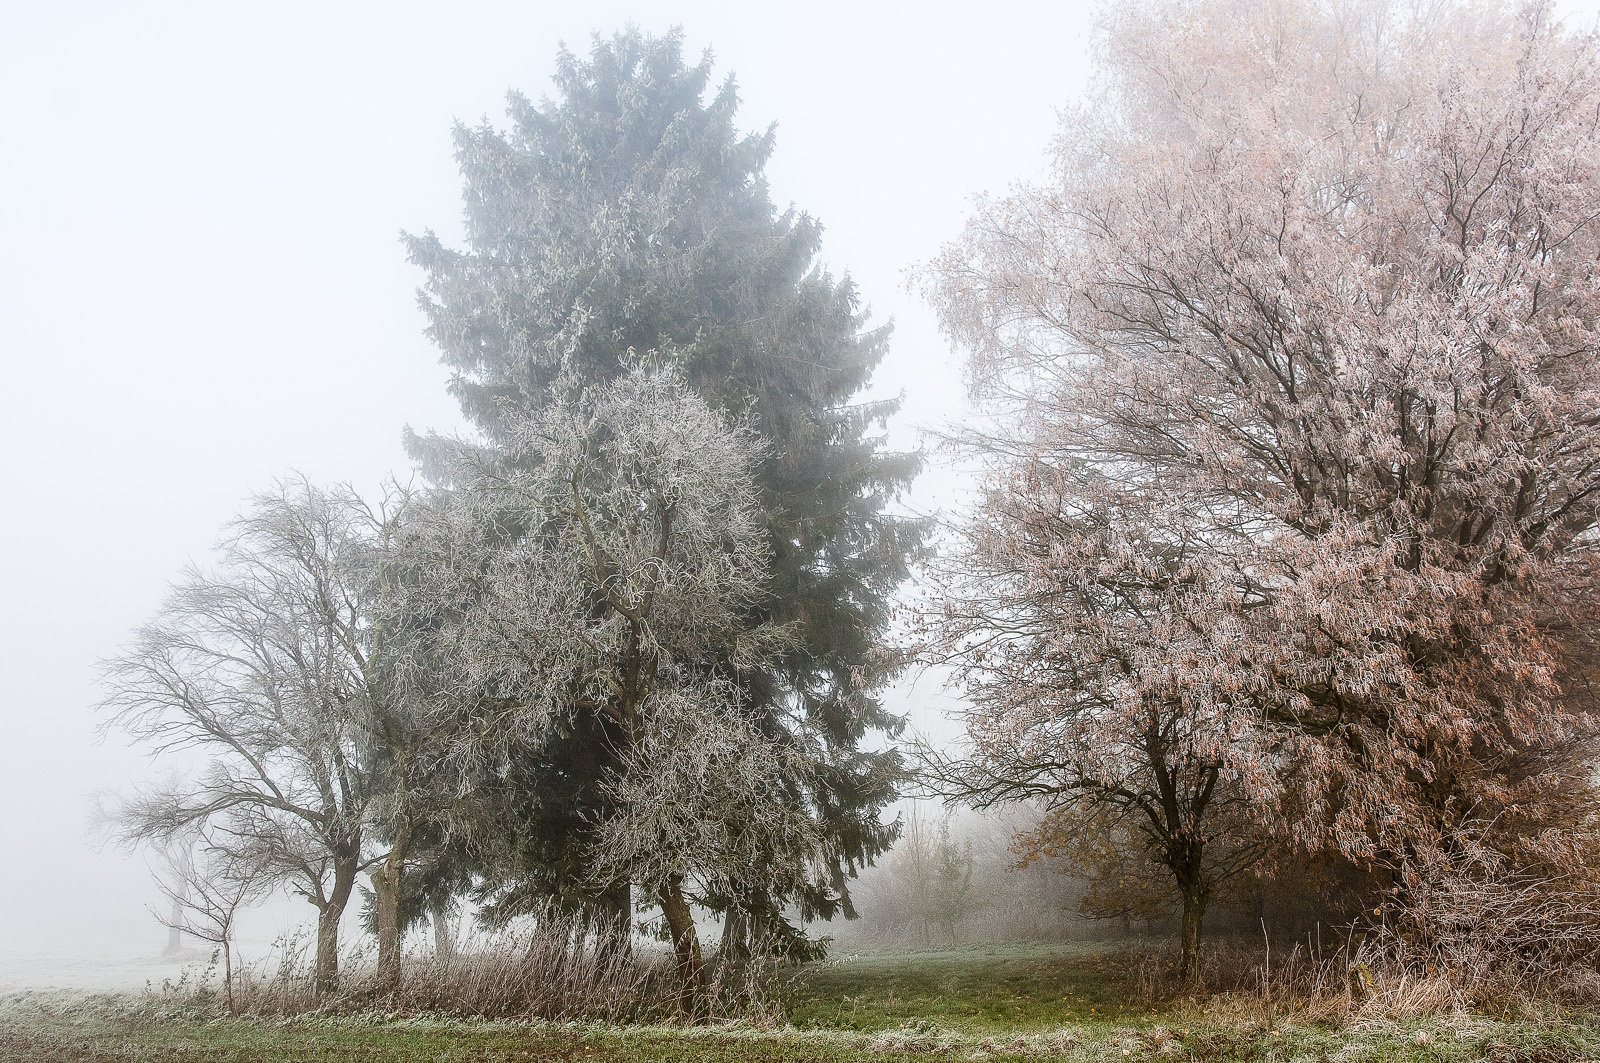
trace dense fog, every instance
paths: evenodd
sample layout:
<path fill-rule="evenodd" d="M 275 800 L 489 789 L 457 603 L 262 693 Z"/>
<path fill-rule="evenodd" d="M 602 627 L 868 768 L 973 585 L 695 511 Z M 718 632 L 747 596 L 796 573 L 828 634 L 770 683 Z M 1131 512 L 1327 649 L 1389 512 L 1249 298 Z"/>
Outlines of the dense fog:
<path fill-rule="evenodd" d="M 401 429 L 454 433 L 463 422 L 415 302 L 422 273 L 407 263 L 398 233 L 435 230 L 447 244 L 460 242 L 460 181 L 449 138 L 452 121 L 500 123 L 507 90 L 544 94 L 560 41 L 583 51 L 591 35 L 634 23 L 654 34 L 682 25 L 689 54 L 713 48 L 718 76 L 737 76 L 746 131 L 777 125 L 768 171 L 774 202 L 810 212 L 825 224 L 820 260 L 856 282 L 874 324 L 894 323 L 893 339 L 869 395 L 905 399 L 889 430 L 894 447 L 931 446 L 923 433 L 962 416 L 963 384 L 955 359 L 906 273 L 958 233 L 975 196 L 1041 170 L 1063 106 L 1084 91 L 1089 8 L 1076 4 L 810 6 L 803 16 L 729 3 L 649 4 L 281 5 L 257 12 L 174 3 L 14 9 L 0 45 L 0 113 L 11 150 L 0 180 L 0 307 L 7 324 L 1 410 L 13 438 L 0 550 L 6 594 L 0 771 L 0 905 L 13 915 L 0 941 L 0 985 L 136 986 L 208 961 L 210 948 L 191 939 L 173 950 L 160 923 L 159 860 L 112 845 L 96 815 L 107 794 L 160 771 L 116 733 L 99 736 L 97 663 L 116 654 L 186 563 L 204 560 L 243 498 L 294 468 L 315 481 L 348 480 L 369 491 L 388 473 L 409 476 Z M 861 919 L 819 929 L 841 948 L 934 948 L 992 940 L 1050 940 L 1160 928 L 1086 918 L 1079 910 L 1084 884 L 1048 858 L 1019 868 L 1012 835 L 1033 826 L 1028 809 L 978 814 L 905 800 L 903 840 L 855 886 Z M 263 963 L 304 941 L 311 915 L 303 901 L 279 894 L 244 915 L 234 937 L 246 963 Z M 929 744 L 950 744 L 958 732 L 941 674 L 911 672 L 884 699 Z M 972 487 L 950 459 L 931 449 L 929 466 L 900 505 L 913 514 L 960 508 Z M 345 916 L 346 941 L 364 943 L 358 903 Z M 1600 8 L 1589 0 L 1560 5 L 1564 13 L 1591 18 Z"/>

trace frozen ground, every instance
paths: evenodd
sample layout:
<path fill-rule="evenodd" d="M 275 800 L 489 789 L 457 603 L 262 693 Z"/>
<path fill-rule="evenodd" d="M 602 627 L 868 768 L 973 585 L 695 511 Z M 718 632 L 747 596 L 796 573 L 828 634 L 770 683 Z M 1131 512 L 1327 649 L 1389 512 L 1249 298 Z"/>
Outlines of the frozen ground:
<path fill-rule="evenodd" d="M 205 966 L 211 956 L 209 950 L 187 949 L 176 957 L 164 958 L 154 949 L 141 954 L 85 955 L 83 950 L 64 950 L 27 955 L 0 955 L 0 993 L 20 990 L 71 989 L 98 991 L 138 990 L 148 983 L 159 986 L 164 979 L 177 979 L 186 966 Z"/>
<path fill-rule="evenodd" d="M 162 956 L 168 933 L 146 914 L 144 918 L 116 924 L 107 931 L 89 917 L 78 926 L 28 927 L 13 936 L 0 933 L 0 994 L 24 990 L 65 989 L 97 992 L 141 990 L 148 983 L 158 987 L 166 979 L 177 979 L 187 967 L 200 972 L 209 964 L 213 947 L 188 937 L 177 956 Z M 235 957 L 253 966 L 276 960 L 284 938 L 309 935 L 310 925 L 301 921 L 300 905 L 282 903 L 247 912 L 235 944 Z M 340 928 L 346 943 L 359 941 L 359 925 L 352 920 Z"/>
<path fill-rule="evenodd" d="M 189 941 L 177 955 L 163 956 L 160 939 L 151 934 L 152 941 L 145 946 L 59 948 L 11 951 L 0 942 L 0 994 L 24 990 L 70 989 L 96 992 L 141 990 L 148 984 L 159 987 L 165 979 L 177 980 L 187 968 L 197 975 L 209 965 L 213 953 L 210 946 Z M 278 954 L 271 938 L 245 940 L 236 947 L 235 957 L 255 966 Z"/>

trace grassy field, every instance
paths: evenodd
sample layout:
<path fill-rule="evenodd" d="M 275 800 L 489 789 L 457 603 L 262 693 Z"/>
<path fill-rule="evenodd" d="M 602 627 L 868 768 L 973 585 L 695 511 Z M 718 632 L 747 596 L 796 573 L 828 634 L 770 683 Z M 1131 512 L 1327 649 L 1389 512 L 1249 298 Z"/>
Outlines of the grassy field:
<path fill-rule="evenodd" d="M 847 955 L 813 969 L 800 984 L 791 1008 L 791 1023 L 797 1027 L 865 1031 L 891 1030 L 906 1022 L 933 1022 L 955 1030 L 985 1034 L 1124 1021 L 1149 1021 L 1157 1013 L 1131 1005 L 1116 976 L 1122 969 L 1117 952 L 1098 942 L 1034 947 L 999 946 L 897 955 Z"/>
<path fill-rule="evenodd" d="M 888 956 L 844 956 L 810 970 L 795 987 L 790 1024 L 784 1027 L 620 1028 L 600 1025 L 489 1023 L 376 1015 L 272 1021 L 209 1018 L 191 1011 L 165 1010 L 137 997 L 17 993 L 0 1002 L 0 1061 L 141 1061 L 319 1061 L 656 1060 L 849 1061 L 917 1058 L 986 1059 L 1281 1061 L 1288 1063 L 1399 1060 L 1492 1060 L 1498 1063 L 1569 1063 L 1600 1058 L 1600 1016 L 1554 1014 L 1539 1021 L 1450 1016 L 1400 1022 L 1368 1020 L 1337 1029 L 1228 1005 L 1136 1006 L 1123 986 L 1117 954 L 1103 947 L 984 948 Z"/>

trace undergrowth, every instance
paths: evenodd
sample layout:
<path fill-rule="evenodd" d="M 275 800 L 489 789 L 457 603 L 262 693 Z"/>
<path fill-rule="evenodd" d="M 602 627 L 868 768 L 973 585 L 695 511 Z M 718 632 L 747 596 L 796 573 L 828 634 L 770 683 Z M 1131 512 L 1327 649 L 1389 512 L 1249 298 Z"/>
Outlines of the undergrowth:
<path fill-rule="evenodd" d="M 1495 1060 L 1499 1063 L 1563 1063 L 1600 1057 L 1600 1017 L 1586 1009 L 1533 1000 L 1491 1011 L 1385 968 L 1368 971 L 1373 988 L 1358 987 L 1327 955 L 1274 949 L 1237 942 L 1208 942 L 1203 987 L 1175 985 L 1166 950 L 1103 944 L 973 948 L 934 953 L 842 956 L 806 969 L 802 980 L 782 986 L 788 1022 L 767 1013 L 732 1021 L 727 1014 L 691 1025 L 667 1003 L 666 957 L 640 947 L 633 961 L 662 979 L 660 993 L 621 977 L 564 997 L 543 989 L 545 1014 L 514 1011 L 538 975 L 525 937 L 493 953 L 463 950 L 448 960 L 413 957 L 399 993 L 377 994 L 364 959 L 352 955 L 344 989 L 312 1006 L 291 984 L 306 974 L 295 961 L 285 968 L 290 987 L 271 985 L 278 972 L 254 970 L 240 1016 L 224 1016 L 215 973 L 196 968 L 186 977 L 137 995 L 17 994 L 0 1000 L 0 1061 L 62 1060 L 131 1063 L 168 1059 L 281 1061 L 362 1059 L 429 1060 L 529 1059 L 854 1061 L 920 1057 L 984 1060 L 1171 1059 L 1213 1061 Z M 432 1004 L 445 976 L 476 988 L 448 987 L 443 1008 Z M 604 1016 L 593 1011 L 620 1002 L 634 1009 Z"/>
<path fill-rule="evenodd" d="M 385 983 L 370 952 L 358 947 L 342 956 L 337 989 L 319 993 L 309 939 L 304 933 L 279 939 L 270 958 L 235 972 L 233 1016 L 264 1018 L 322 1015 L 449 1016 L 461 1018 L 604 1022 L 630 1024 L 739 1021 L 769 1024 L 783 1021 L 786 999 L 797 971 L 757 956 L 731 970 L 712 965 L 690 1012 L 685 1011 L 671 952 L 653 943 L 635 940 L 592 923 L 563 916 L 546 916 L 496 932 L 472 934 L 449 950 L 406 955 L 398 983 Z M 197 1016 L 228 1012 L 214 955 L 210 965 L 188 968 L 179 978 L 146 987 L 144 996 L 154 1008 Z"/>

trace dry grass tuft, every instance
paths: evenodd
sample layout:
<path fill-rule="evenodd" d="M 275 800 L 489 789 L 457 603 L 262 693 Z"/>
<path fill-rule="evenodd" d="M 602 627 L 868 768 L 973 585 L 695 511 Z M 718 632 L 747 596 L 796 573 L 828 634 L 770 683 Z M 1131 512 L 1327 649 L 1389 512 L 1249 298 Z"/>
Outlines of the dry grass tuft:
<path fill-rule="evenodd" d="M 1431 1016 L 1465 1016 L 1475 1013 L 1534 1019 L 1558 1013 L 1563 1006 L 1600 1003 L 1600 974 L 1588 967 L 1555 968 L 1545 964 L 1513 963 L 1488 950 L 1473 954 L 1456 953 L 1458 962 L 1450 963 L 1394 934 L 1370 933 L 1333 949 L 1319 950 L 1312 941 L 1281 950 L 1239 940 L 1209 943 L 1202 953 L 1202 978 L 1197 986 L 1185 986 L 1178 978 L 1172 955 L 1164 950 L 1130 956 L 1130 979 L 1139 998 L 1147 1004 L 1184 1002 L 1203 1006 L 1208 1014 L 1226 1014 L 1240 1023 L 1270 1023 L 1279 1018 L 1344 1026 L 1370 1021 L 1404 1021 Z M 1476 962 L 1461 962 L 1470 954 Z"/>
<path fill-rule="evenodd" d="M 742 964 L 735 972 L 712 968 L 705 992 L 691 1015 L 684 1012 L 671 950 L 632 940 L 608 928 L 564 915 L 549 915 L 501 932 L 472 935 L 449 952 L 405 956 L 398 987 L 383 986 L 371 955 L 353 950 L 344 958 L 337 992 L 317 994 L 308 938 L 280 940 L 276 961 L 237 974 L 235 1014 L 267 1018 L 313 1015 L 435 1015 L 467 1018 L 651 1024 L 733 1020 L 768 1024 L 783 1021 L 788 986 L 778 964 L 763 959 Z M 158 1004 L 184 1009 L 221 1007 L 212 978 L 201 974 L 151 990 Z"/>

